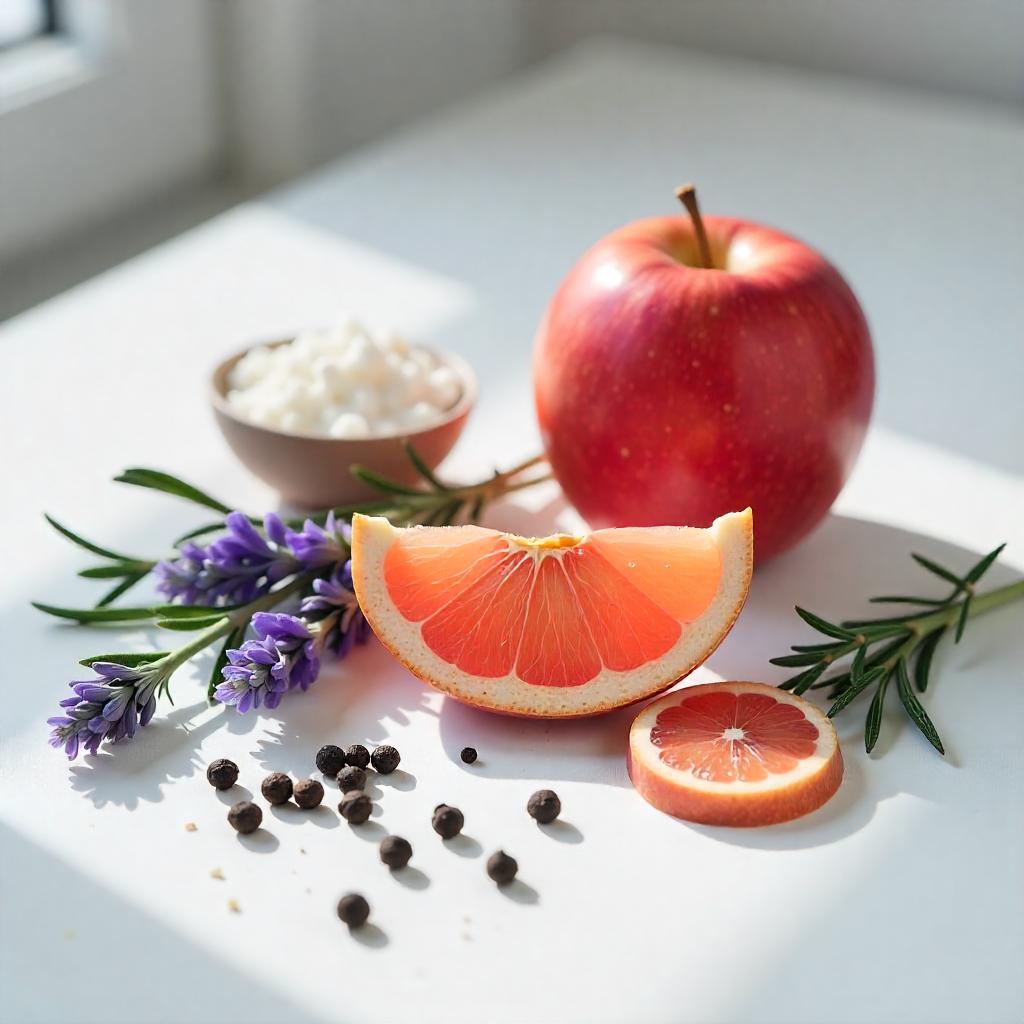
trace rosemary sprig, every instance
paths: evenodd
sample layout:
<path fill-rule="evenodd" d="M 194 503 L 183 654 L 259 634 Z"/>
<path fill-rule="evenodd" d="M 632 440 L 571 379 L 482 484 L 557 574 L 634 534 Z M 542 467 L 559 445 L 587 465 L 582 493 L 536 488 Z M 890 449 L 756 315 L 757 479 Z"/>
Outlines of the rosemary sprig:
<path fill-rule="evenodd" d="M 300 530 L 307 517 L 322 526 L 331 512 L 336 520 L 350 520 L 355 513 L 385 516 L 400 525 L 449 525 L 458 521 L 477 521 L 490 503 L 505 495 L 549 480 L 550 474 L 534 471 L 545 459 L 539 455 L 478 482 L 466 485 L 445 484 L 436 476 L 410 442 L 403 441 L 406 454 L 424 484 L 414 487 L 388 478 L 367 467 L 353 466 L 351 472 L 380 493 L 380 498 L 284 520 L 287 526 Z M 45 513 L 47 522 L 69 542 L 107 561 L 80 571 L 82 578 L 116 581 L 115 585 L 98 599 L 95 609 L 105 609 L 152 572 L 160 559 L 145 559 L 122 553 L 88 540 Z M 115 477 L 115 482 L 162 492 L 210 510 L 228 513 L 231 507 L 201 489 L 167 472 L 136 466 Z M 83 622 L 117 622 L 148 617 L 139 609 L 122 609 L 118 614 L 89 616 L 86 609 L 65 609 L 36 605 L 50 614 Z M 173 542 L 174 546 L 225 530 L 223 518 L 190 530 Z M 246 515 L 258 529 L 262 529 L 262 517 Z"/>
<path fill-rule="evenodd" d="M 872 603 L 915 605 L 919 610 L 889 617 L 847 620 L 837 624 L 797 606 L 796 612 L 809 626 L 830 639 L 828 643 L 792 646 L 793 654 L 771 659 L 771 664 L 802 669 L 799 673 L 780 685 L 798 695 L 812 689 L 831 687 L 829 717 L 835 717 L 865 692 L 874 691 L 865 722 L 865 748 L 869 753 L 875 748 L 880 732 L 886 694 L 892 681 L 905 712 L 940 755 L 946 753 L 940 737 L 917 695 L 927 690 L 934 653 L 941 639 L 953 628 L 954 642 L 958 644 L 970 618 L 1024 597 L 1024 580 L 978 595 L 977 584 L 1005 548 L 1001 544 L 961 575 L 919 554 L 911 555 L 920 566 L 952 586 L 952 590 L 942 598 L 895 595 L 872 597 Z M 839 661 L 852 656 L 848 669 L 840 674 L 826 675 Z"/>
<path fill-rule="evenodd" d="M 332 510 L 336 518 L 349 518 L 356 513 L 383 515 L 395 522 L 426 525 L 448 525 L 460 520 L 476 521 L 487 505 L 504 495 L 533 486 L 551 478 L 549 473 L 529 472 L 544 461 L 544 456 L 535 456 L 503 472 L 495 470 L 491 477 L 477 483 L 462 486 L 445 484 L 432 472 L 411 444 L 407 440 L 404 445 L 408 458 L 426 486 L 414 487 L 393 481 L 366 467 L 353 465 L 351 472 L 383 495 L 381 500 Z"/>
<path fill-rule="evenodd" d="M 322 526 L 331 512 L 335 519 L 349 521 L 355 513 L 384 516 L 399 525 L 449 525 L 460 520 L 476 522 L 486 506 L 506 494 L 527 488 L 551 479 L 548 473 L 529 472 L 545 461 L 542 455 L 535 456 L 505 471 L 495 471 L 492 476 L 476 483 L 464 485 L 445 484 L 429 468 L 411 443 L 402 441 L 406 454 L 426 486 L 414 487 L 392 480 L 369 468 L 357 465 L 351 467 L 351 472 L 380 493 L 380 498 L 319 511 L 307 516 L 284 520 L 289 527 L 299 528 L 307 517 Z M 175 539 L 175 545 L 222 530 L 223 519 L 200 526 Z M 175 479 L 181 487 L 167 492 L 188 498 L 192 486 Z M 259 516 L 249 516 L 256 527 L 263 523 Z M 118 481 L 133 483 L 137 481 L 118 477 Z M 150 481 L 141 486 L 155 486 Z M 205 500 L 196 503 L 207 505 Z"/>

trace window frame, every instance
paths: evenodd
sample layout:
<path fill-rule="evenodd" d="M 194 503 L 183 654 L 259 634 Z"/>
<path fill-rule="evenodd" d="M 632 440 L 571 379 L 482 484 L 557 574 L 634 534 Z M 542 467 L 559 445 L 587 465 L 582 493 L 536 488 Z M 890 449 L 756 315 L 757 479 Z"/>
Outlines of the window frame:
<path fill-rule="evenodd" d="M 42 20 L 38 29 L 31 34 L 21 37 L 17 37 L 7 42 L 0 40 L 0 56 L 9 53 L 22 46 L 29 45 L 38 40 L 57 35 L 59 31 L 60 19 L 60 5 L 58 0 L 32 0 L 36 5 L 42 8 Z"/>
<path fill-rule="evenodd" d="M 54 7 L 58 31 L 0 52 L 0 245 L 0 263 L 16 261 L 160 194 L 215 179 L 224 164 L 221 99 L 215 15 L 206 0 L 59 0 Z"/>

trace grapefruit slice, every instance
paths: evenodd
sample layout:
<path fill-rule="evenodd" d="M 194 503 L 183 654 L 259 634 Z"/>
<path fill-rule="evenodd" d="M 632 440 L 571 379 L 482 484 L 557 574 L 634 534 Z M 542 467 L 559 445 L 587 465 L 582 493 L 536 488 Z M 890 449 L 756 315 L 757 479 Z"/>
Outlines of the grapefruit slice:
<path fill-rule="evenodd" d="M 574 717 L 604 712 L 661 691 L 705 661 L 730 629 L 747 595 L 752 567 L 752 522 L 750 510 L 721 517 L 708 529 L 673 527 L 608 529 L 577 536 L 527 538 L 474 526 L 394 528 L 385 518 L 354 516 L 352 534 L 353 583 L 362 610 L 379 639 L 415 675 L 459 700 L 491 710 L 533 717 Z"/>
<path fill-rule="evenodd" d="M 798 818 L 822 806 L 837 790 L 843 777 L 843 759 L 833 724 L 818 708 L 799 697 L 765 684 L 750 682 L 723 682 L 683 688 L 652 702 L 637 715 L 630 732 L 628 767 L 634 786 L 647 801 L 664 812 L 697 823 L 734 826 L 766 825 Z"/>

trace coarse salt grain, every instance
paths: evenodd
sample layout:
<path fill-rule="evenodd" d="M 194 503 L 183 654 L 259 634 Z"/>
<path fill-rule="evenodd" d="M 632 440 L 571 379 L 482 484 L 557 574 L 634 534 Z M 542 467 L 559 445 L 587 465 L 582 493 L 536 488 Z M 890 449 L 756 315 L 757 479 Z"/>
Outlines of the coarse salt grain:
<path fill-rule="evenodd" d="M 458 375 L 427 350 L 415 348 L 395 333 L 371 332 L 353 319 L 331 328 L 304 332 L 288 343 L 251 349 L 231 370 L 227 400 L 237 415 L 257 424 L 294 433 L 353 439 L 390 435 L 424 428 L 437 421 L 460 399 L 461 387 Z"/>

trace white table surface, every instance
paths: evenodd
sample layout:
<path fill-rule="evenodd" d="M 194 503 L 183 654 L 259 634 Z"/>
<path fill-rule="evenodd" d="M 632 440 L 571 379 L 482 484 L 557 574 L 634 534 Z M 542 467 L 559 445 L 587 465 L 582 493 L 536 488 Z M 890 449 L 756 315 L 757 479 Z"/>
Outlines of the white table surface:
<path fill-rule="evenodd" d="M 529 453 L 536 445 L 527 373 L 532 331 L 560 276 L 588 244 L 620 222 L 673 209 L 672 186 L 695 179 L 707 209 L 766 219 L 818 243 L 843 269 L 866 307 L 878 348 L 880 384 L 875 423 L 855 474 L 826 523 L 798 550 L 759 571 L 739 625 L 694 680 L 784 677 L 765 662 L 804 635 L 790 609 L 795 601 L 837 616 L 863 611 L 868 594 L 921 586 L 908 552 L 926 552 L 960 566 L 1002 540 L 1011 542 L 993 583 L 1024 567 L 1024 248 L 1024 129 L 1006 110 L 635 45 L 607 43 L 580 50 L 337 164 L 286 192 L 243 206 L 3 326 L 0 342 L 8 367 L 0 420 L 3 441 L 2 710 L 0 1017 L 12 1021 L 1019 1021 L 1024 1013 L 1024 828 L 1020 726 L 1024 710 L 1022 606 L 973 622 L 960 648 L 942 647 L 927 705 L 950 750 L 942 761 L 891 702 L 877 754 L 863 754 L 860 710 L 839 721 L 848 774 L 836 799 L 809 819 L 756 832 L 693 827 L 654 812 L 629 788 L 623 757 L 629 711 L 578 724 L 526 723 L 468 710 L 422 687 L 377 647 L 361 651 L 274 713 L 247 717 L 205 706 L 199 668 L 176 678 L 176 704 L 123 749 L 72 764 L 47 747 L 45 722 L 82 656 L 138 639 L 56 625 L 26 606 L 30 597 L 65 603 L 87 602 L 96 592 L 72 572 L 89 562 L 44 527 L 44 508 L 93 537 L 146 554 L 196 519 L 187 506 L 107 482 L 127 464 L 164 466 L 256 511 L 275 500 L 231 459 L 205 407 L 204 374 L 218 357 L 252 337 L 328 320 L 343 308 L 460 350 L 480 369 L 484 399 L 450 467 L 468 475 Z M 375 824 L 353 831 L 333 813 L 269 812 L 261 839 L 238 840 L 202 772 L 214 756 L 234 757 L 250 790 L 269 769 L 305 774 L 320 743 L 389 740 L 400 748 L 407 773 L 383 785 Z M 565 824 L 548 836 L 524 814 L 525 797 L 542 783 L 561 792 Z M 337 895 L 351 888 L 368 894 L 376 927 L 352 938 L 333 915 Z M 376 842 L 388 829 L 413 841 L 416 871 L 393 879 L 377 861 Z M 467 839 L 448 849 L 429 831 L 430 808 L 443 800 L 465 809 Z M 542 494 L 495 519 L 537 533 L 555 523 L 558 501 Z M 503 894 L 484 877 L 484 856 L 501 845 L 520 859 L 522 882 Z M 479 747 L 481 763 L 469 769 L 456 756 L 464 743 Z"/>

